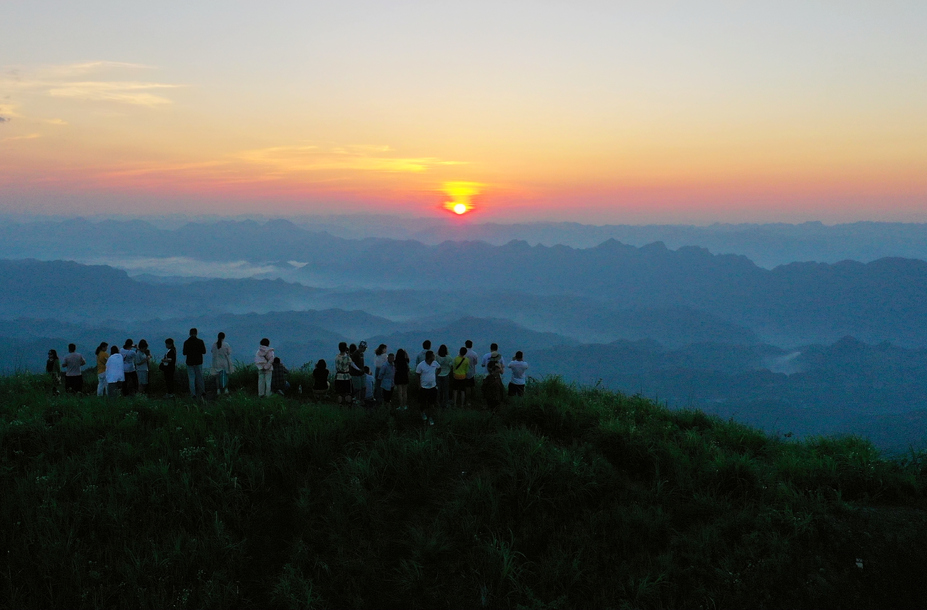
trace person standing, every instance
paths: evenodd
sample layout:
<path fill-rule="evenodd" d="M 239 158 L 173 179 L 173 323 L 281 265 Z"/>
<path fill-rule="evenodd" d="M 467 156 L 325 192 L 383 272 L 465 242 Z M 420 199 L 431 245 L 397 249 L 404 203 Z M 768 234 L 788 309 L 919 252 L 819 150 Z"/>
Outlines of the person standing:
<path fill-rule="evenodd" d="M 443 344 L 438 347 L 436 360 L 440 368 L 437 378 L 438 400 L 438 404 L 443 408 L 447 408 L 449 400 L 449 382 L 450 376 L 453 366 L 453 357 L 450 356 L 447 346 Z"/>
<path fill-rule="evenodd" d="M 415 359 L 415 365 L 416 371 L 418 366 L 421 362 L 425 361 L 426 354 L 431 348 L 431 340 L 425 340 L 422 345 L 422 349 L 417 355 Z"/>
<path fill-rule="evenodd" d="M 229 376 L 233 371 L 233 367 L 231 359 L 232 350 L 228 343 L 224 341 L 226 336 L 224 332 L 218 333 L 217 341 L 211 347 L 212 367 L 217 375 L 217 394 L 228 393 Z"/>
<path fill-rule="evenodd" d="M 350 352 L 351 360 L 351 367 L 350 371 L 355 404 L 363 405 L 366 397 L 366 380 L 364 356 L 367 346 L 366 341 L 361 341 L 357 347 Z"/>
<path fill-rule="evenodd" d="M 381 366 L 377 373 L 377 381 L 380 386 L 383 403 L 389 408 L 391 405 L 391 400 L 393 392 L 395 375 L 395 355 L 389 352 L 386 363 Z"/>
<path fill-rule="evenodd" d="M 165 398 L 173 398 L 175 391 L 175 375 L 177 356 L 174 339 L 168 337 L 165 341 L 165 346 L 167 350 L 159 365 L 164 377 L 166 391 Z"/>
<path fill-rule="evenodd" d="M 147 389 L 149 382 L 149 365 L 151 358 L 148 342 L 144 339 L 139 341 L 136 352 L 136 357 L 135 361 L 139 392 L 143 394 L 147 394 Z"/>
<path fill-rule="evenodd" d="M 326 361 L 323 359 L 319 359 L 312 372 L 313 380 L 313 395 L 316 400 L 322 400 L 328 392 L 329 386 L 329 372 Z"/>
<path fill-rule="evenodd" d="M 470 360 L 468 357 L 466 347 L 461 347 L 458 356 L 452 361 L 451 385 L 453 405 L 456 409 L 458 396 L 460 399 L 460 408 L 464 407 L 468 385 L 468 374 L 470 366 Z"/>
<path fill-rule="evenodd" d="M 339 342 L 339 353 L 335 360 L 335 389 L 338 404 L 349 403 L 352 388 L 350 370 L 351 360 L 348 351 L 348 346 L 346 342 Z"/>
<path fill-rule="evenodd" d="M 383 402 L 382 398 L 382 394 L 380 386 L 379 369 L 387 362 L 388 352 L 388 348 L 386 344 L 380 344 L 375 351 L 374 368 L 373 374 L 375 379 L 374 386 L 373 396 L 378 405 Z"/>
<path fill-rule="evenodd" d="M 76 345 L 72 343 L 68 345 L 68 353 L 62 361 L 62 365 L 65 370 L 65 391 L 69 393 L 81 393 L 83 388 L 83 380 L 81 367 L 85 365 L 86 361 L 82 355 L 76 351 Z"/>
<path fill-rule="evenodd" d="M 504 400 L 504 388 L 501 377 L 502 368 L 494 362 L 490 362 L 488 366 L 488 373 L 482 383 L 482 392 L 485 404 L 490 411 L 495 415 Z"/>
<path fill-rule="evenodd" d="M 185 356 L 185 363 L 187 368 L 189 389 L 192 398 L 196 399 L 205 397 L 205 380 L 202 369 L 204 356 L 206 353 L 206 349 L 204 341 L 198 338 L 198 330 L 192 327 L 189 332 L 189 338 L 184 342 L 182 354 Z"/>
<path fill-rule="evenodd" d="M 138 378 L 135 360 L 137 353 L 134 343 L 131 339 L 126 339 L 123 348 L 119 351 L 123 358 L 124 376 L 125 377 L 122 388 L 124 396 L 133 396 L 137 392 L 138 386 Z"/>
<path fill-rule="evenodd" d="M 271 394 L 271 387 L 275 354 L 268 338 L 263 338 L 255 355 L 254 361 L 258 371 L 258 397 L 269 397 Z"/>
<path fill-rule="evenodd" d="M 439 365 L 435 360 L 434 351 L 428 350 L 425 355 L 425 360 L 416 366 L 416 372 L 419 376 L 421 392 L 421 414 L 423 421 L 426 421 L 430 426 L 434 426 L 434 407 L 437 402 L 437 374 L 440 369 Z"/>
<path fill-rule="evenodd" d="M 467 350 L 466 356 L 469 361 L 469 367 L 467 371 L 467 377 L 465 394 L 467 406 L 471 406 L 472 397 L 476 389 L 476 384 L 475 375 L 479 361 L 479 357 L 473 348 L 473 343 L 470 339 L 465 342 Z"/>
<path fill-rule="evenodd" d="M 108 386 L 107 393 L 111 399 L 117 398 L 120 394 L 120 386 L 125 380 L 124 359 L 117 345 L 113 345 L 111 349 L 111 353 L 106 363 L 106 379 Z"/>
<path fill-rule="evenodd" d="M 394 385 L 397 395 L 397 400 L 399 404 L 397 410 L 406 410 L 408 407 L 408 392 L 410 361 L 408 354 L 404 349 L 398 349 L 395 355 L 394 362 L 395 373 L 394 374 Z"/>
<path fill-rule="evenodd" d="M 520 396 L 524 396 L 526 381 L 526 370 L 529 368 L 527 363 L 523 361 L 523 351 L 517 351 L 512 361 L 507 366 L 512 372 L 512 376 L 508 388 L 508 397 Z"/>
<path fill-rule="evenodd" d="M 108 387 L 106 379 L 106 363 L 109 357 L 109 347 L 107 342 L 102 342 L 95 351 L 98 378 L 97 395 L 101 397 L 107 395 L 108 391 Z"/>
<path fill-rule="evenodd" d="M 500 371 L 504 370 L 505 364 L 504 360 L 498 350 L 498 344 L 492 343 L 490 347 L 490 351 L 483 356 L 481 360 L 481 365 L 488 373 L 490 363 L 492 363 L 499 366 Z"/>

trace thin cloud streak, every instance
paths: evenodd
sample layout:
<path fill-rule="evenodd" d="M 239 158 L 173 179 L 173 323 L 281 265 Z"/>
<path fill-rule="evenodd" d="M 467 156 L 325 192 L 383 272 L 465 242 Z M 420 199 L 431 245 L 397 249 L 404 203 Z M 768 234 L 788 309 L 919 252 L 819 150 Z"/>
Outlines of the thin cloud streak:
<path fill-rule="evenodd" d="M 90 81 L 86 82 L 78 82 L 66 83 L 48 90 L 48 96 L 70 98 L 92 101 L 107 101 L 146 106 L 155 106 L 173 104 L 173 100 L 152 94 L 150 90 L 179 88 L 179 85 L 156 83 L 134 82 L 115 82 Z"/>
<path fill-rule="evenodd" d="M 251 164 L 262 165 L 282 174 L 292 173 L 339 170 L 383 172 L 390 173 L 420 173 L 439 166 L 462 165 L 468 162 L 442 160 L 434 157 L 400 157 L 388 156 L 383 153 L 391 152 L 390 146 L 364 145 L 357 145 L 326 150 L 314 145 L 291 145 L 244 151 L 238 154 L 236 158 Z"/>

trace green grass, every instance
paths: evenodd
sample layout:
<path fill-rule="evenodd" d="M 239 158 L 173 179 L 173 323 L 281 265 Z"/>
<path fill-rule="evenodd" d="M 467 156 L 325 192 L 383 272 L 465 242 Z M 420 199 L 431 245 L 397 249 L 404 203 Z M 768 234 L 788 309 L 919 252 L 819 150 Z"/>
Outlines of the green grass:
<path fill-rule="evenodd" d="M 883 460 L 868 442 L 853 437 L 790 442 L 695 411 L 670 411 L 641 397 L 573 387 L 551 378 L 534 383 L 523 400 L 509 403 L 496 417 L 477 410 L 441 411 L 435 428 L 424 428 L 416 409 L 391 415 L 295 398 L 257 399 L 255 372 L 244 368 L 231 381 L 240 391 L 204 406 L 183 400 L 54 397 L 44 376 L 0 378 L 0 608 L 853 608 L 923 608 L 927 587 L 922 571 L 927 545 L 927 458 L 917 452 L 899 461 Z M 309 380 L 296 373 L 290 381 L 308 388 Z M 164 393 L 155 374 L 152 394 Z"/>

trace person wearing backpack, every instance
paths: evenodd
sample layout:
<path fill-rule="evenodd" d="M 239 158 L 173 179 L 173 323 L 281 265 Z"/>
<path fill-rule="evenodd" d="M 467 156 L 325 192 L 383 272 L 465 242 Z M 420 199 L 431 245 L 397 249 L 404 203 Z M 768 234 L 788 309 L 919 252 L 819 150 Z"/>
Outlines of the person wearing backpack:
<path fill-rule="evenodd" d="M 274 350 L 270 346 L 270 342 L 268 338 L 263 338 L 260 342 L 260 346 L 256 353 L 254 361 L 258 371 L 258 397 L 269 397 L 271 394 L 271 386 L 274 360 L 275 356 Z"/>

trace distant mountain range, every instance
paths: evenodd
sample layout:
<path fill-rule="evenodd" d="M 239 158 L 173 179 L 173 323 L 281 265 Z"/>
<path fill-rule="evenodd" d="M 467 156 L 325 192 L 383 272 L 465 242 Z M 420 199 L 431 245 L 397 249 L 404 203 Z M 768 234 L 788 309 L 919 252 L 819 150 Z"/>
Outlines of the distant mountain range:
<path fill-rule="evenodd" d="M 568 222 L 547 222 L 512 224 L 474 223 L 371 215 L 357 216 L 306 217 L 268 221 L 213 219 L 184 222 L 173 219 L 91 221 L 80 219 L 17 222 L 0 216 L 0 257 L 80 260 L 85 262 L 110 257 L 190 257 L 200 260 L 308 261 L 359 241 L 417 241 L 430 246 L 447 241 L 479 241 L 498 246 L 517 240 L 549 246 L 564 245 L 576 248 L 589 248 L 611 239 L 637 247 L 660 241 L 673 250 L 686 246 L 701 246 L 716 254 L 742 254 L 764 269 L 788 263 L 809 261 L 833 263 L 848 260 L 867 262 L 889 257 L 927 259 L 927 224 L 860 222 L 828 226 L 819 222 L 754 224 L 670 225 L 586 225 Z"/>

